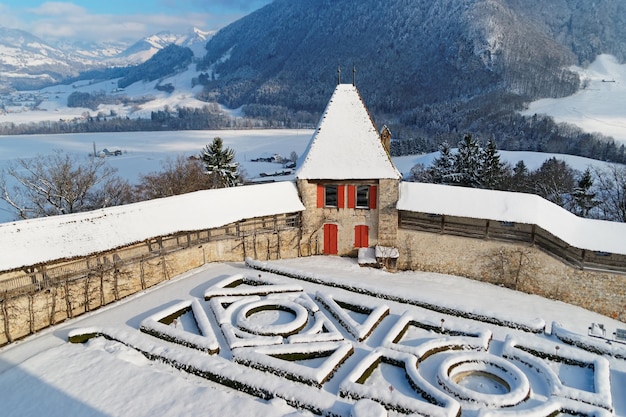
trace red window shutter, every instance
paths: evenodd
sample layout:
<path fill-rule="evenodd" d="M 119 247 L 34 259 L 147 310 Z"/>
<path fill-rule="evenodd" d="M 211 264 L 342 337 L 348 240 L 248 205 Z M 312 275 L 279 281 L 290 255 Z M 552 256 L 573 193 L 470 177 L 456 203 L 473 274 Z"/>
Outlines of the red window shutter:
<path fill-rule="evenodd" d="M 343 185 L 338 185 L 337 190 L 337 207 L 340 208 L 344 208 L 345 204 L 345 186 Z"/>
<path fill-rule="evenodd" d="M 377 205 L 377 186 L 370 186 L 369 195 L 369 208 L 372 209 L 376 209 Z"/>
<path fill-rule="evenodd" d="M 350 208 L 355 208 L 356 206 L 355 202 L 356 194 L 356 187 L 353 185 L 348 185 L 347 190 L 348 190 L 347 203 L 348 203 L 347 207 Z"/>
<path fill-rule="evenodd" d="M 317 208 L 323 208 L 325 205 L 325 189 L 324 185 L 318 184 L 317 187 Z"/>

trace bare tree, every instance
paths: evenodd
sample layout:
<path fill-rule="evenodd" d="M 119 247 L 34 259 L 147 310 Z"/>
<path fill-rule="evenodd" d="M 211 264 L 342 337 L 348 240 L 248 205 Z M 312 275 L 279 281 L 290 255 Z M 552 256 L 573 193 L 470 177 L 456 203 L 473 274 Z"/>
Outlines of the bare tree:
<path fill-rule="evenodd" d="M 163 163 L 163 171 L 151 173 L 142 176 L 136 190 L 138 200 L 145 200 L 170 196 L 177 195 L 210 188 L 211 184 L 207 176 L 199 159 L 189 158 L 179 156 L 175 159 L 169 159 Z"/>
<path fill-rule="evenodd" d="M 562 207 L 564 206 L 568 195 L 575 189 L 575 171 L 564 161 L 553 157 L 546 160 L 539 169 L 533 172 L 530 176 L 530 181 L 534 186 L 533 192 L 538 195 Z"/>
<path fill-rule="evenodd" d="M 626 222 L 626 166 L 622 165 L 612 164 L 603 169 L 601 168 L 595 168 L 595 179 L 594 184 L 597 191 L 597 200 L 601 203 L 596 207 L 599 212 L 599 217 L 603 219 L 613 221 Z"/>
<path fill-rule="evenodd" d="M 0 199 L 4 200 L 16 213 L 18 218 L 23 219 L 80 212 L 131 202 L 132 195 L 130 185 L 116 175 L 116 169 L 108 165 L 103 158 L 81 158 L 64 153 L 59 150 L 51 155 L 39 156 L 29 159 L 17 159 L 0 172 Z"/>

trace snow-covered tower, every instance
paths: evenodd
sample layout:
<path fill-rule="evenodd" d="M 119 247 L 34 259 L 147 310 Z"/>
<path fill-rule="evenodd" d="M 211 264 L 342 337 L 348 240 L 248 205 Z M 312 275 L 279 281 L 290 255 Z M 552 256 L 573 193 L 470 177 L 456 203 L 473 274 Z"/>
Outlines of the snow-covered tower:
<path fill-rule="evenodd" d="M 306 208 L 302 218 L 302 231 L 303 255 L 322 252 L 326 254 L 354 255 L 359 248 L 377 246 L 396 247 L 398 224 L 396 206 L 401 175 L 393 164 L 370 115 L 356 87 L 349 84 L 338 84 L 326 108 L 307 148 L 298 162 L 296 177 L 299 192 Z"/>

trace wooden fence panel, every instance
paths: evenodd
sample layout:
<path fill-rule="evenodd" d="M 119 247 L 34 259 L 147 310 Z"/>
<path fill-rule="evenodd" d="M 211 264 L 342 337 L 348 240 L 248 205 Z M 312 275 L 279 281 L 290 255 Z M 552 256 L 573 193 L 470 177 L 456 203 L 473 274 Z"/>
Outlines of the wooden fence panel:
<path fill-rule="evenodd" d="M 626 273 L 626 255 L 589 251 L 574 247 L 547 231 L 535 225 L 458 217 L 401 211 L 399 211 L 399 227 L 404 229 L 482 239 L 492 239 L 515 243 L 525 242 L 533 245 L 575 267 Z"/>

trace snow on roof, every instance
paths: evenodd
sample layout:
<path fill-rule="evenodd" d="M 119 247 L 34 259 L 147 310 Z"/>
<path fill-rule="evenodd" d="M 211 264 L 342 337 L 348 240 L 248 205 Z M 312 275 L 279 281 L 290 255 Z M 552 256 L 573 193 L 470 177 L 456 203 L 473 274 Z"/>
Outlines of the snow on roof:
<path fill-rule="evenodd" d="M 302 179 L 365 179 L 386 178 L 399 179 L 401 176 L 391 161 L 381 142 L 379 135 L 356 87 L 349 84 L 339 84 L 332 96 L 307 148 L 298 162 L 299 167 L 295 178 Z"/>
<path fill-rule="evenodd" d="M 299 198 L 297 188 L 293 182 L 278 182 L 265 184 L 200 191 L 182 195 L 81 213 L 33 219 L 0 224 L 0 272 L 55 260 L 82 256 L 105 251 L 142 241 L 153 237 L 170 235 L 177 232 L 200 230 L 219 227 L 244 219 L 303 211 L 304 207 Z"/>
<path fill-rule="evenodd" d="M 482 219 L 537 225 L 576 248 L 618 254 L 626 254 L 626 223 L 621 223 L 581 218 L 562 208 L 538 196 L 529 194 L 468 188 L 424 183 L 401 182 L 400 198 L 397 204 L 399 210 Z"/>

